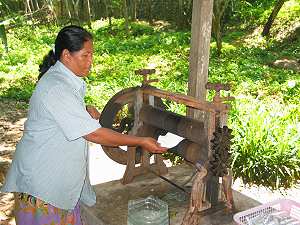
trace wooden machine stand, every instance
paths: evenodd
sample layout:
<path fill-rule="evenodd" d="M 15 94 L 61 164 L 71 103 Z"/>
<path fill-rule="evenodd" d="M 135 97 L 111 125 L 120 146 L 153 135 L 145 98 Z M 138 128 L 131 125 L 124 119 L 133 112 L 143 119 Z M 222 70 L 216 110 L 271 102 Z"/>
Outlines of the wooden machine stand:
<path fill-rule="evenodd" d="M 158 81 L 149 79 L 148 75 L 153 74 L 156 70 L 148 69 L 136 71 L 136 75 L 143 75 L 143 81 L 141 87 L 136 87 L 125 89 L 113 96 L 104 108 L 100 118 L 101 125 L 115 130 L 119 132 L 141 136 L 148 136 L 158 139 L 159 136 L 170 132 L 184 138 L 185 139 L 169 151 L 175 152 L 184 157 L 185 160 L 198 165 L 199 170 L 198 179 L 200 184 L 202 184 L 211 178 L 217 179 L 222 176 L 223 182 L 223 188 L 227 201 L 227 205 L 231 208 L 233 203 L 231 191 L 231 175 L 230 170 L 225 161 L 220 161 L 216 160 L 223 156 L 228 158 L 231 132 L 226 125 L 228 112 L 230 108 L 229 104 L 223 103 L 233 99 L 233 96 L 221 97 L 221 90 L 229 91 L 229 85 L 208 83 L 205 87 L 209 90 L 215 90 L 215 95 L 212 101 L 201 101 L 193 97 L 182 94 L 169 92 L 161 90 L 149 85 L 152 82 Z M 168 170 L 160 154 L 154 154 L 154 162 L 150 161 L 150 153 L 138 147 L 128 147 L 127 151 L 118 148 L 103 146 L 104 151 L 110 158 L 119 163 L 126 165 L 126 169 L 121 183 L 125 184 L 130 183 L 136 176 L 150 172 L 160 175 L 166 174 Z M 208 115 L 208 121 L 200 121 L 167 111 L 161 99 L 169 100 L 203 112 Z M 218 199 L 219 191 L 216 189 L 211 195 Z M 220 145 L 225 149 L 224 153 L 219 153 Z M 210 200 L 212 206 L 218 200 Z M 126 118 L 119 118 L 125 112 Z"/>

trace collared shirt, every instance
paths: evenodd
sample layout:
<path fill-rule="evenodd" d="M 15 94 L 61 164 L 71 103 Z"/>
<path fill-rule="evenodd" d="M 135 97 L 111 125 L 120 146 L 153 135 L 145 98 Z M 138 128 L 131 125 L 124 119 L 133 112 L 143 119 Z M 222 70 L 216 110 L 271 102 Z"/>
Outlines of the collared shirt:
<path fill-rule="evenodd" d="M 88 159 L 87 155 L 88 149 L 87 141 L 82 137 L 101 127 L 97 120 L 92 119 L 86 110 L 84 101 L 85 89 L 85 82 L 65 66 L 59 60 L 58 62 L 47 71 L 38 83 L 36 88 L 30 100 L 30 105 L 27 120 L 25 123 L 23 136 L 17 146 L 12 164 L 8 172 L 5 183 L 1 191 L 4 192 L 21 192 L 30 194 L 58 208 L 69 210 L 73 209 L 79 200 L 90 206 L 96 202 L 96 196 L 90 184 L 87 170 L 88 164 Z"/>

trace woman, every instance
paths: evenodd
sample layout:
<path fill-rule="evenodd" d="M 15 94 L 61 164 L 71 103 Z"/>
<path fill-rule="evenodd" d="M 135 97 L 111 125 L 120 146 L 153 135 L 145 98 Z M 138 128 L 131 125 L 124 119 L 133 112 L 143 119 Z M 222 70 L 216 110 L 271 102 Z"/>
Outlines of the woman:
<path fill-rule="evenodd" d="M 118 133 L 106 128 L 102 128 L 96 119 L 99 115 L 95 109 L 91 108 L 87 111 L 84 102 L 85 84 L 81 77 L 87 76 L 92 65 L 93 45 L 91 34 L 79 26 L 69 26 L 64 28 L 59 32 L 55 41 L 55 51 L 51 50 L 40 67 L 40 79 L 31 98 L 27 121 L 24 126 L 24 134 L 17 146 L 13 161 L 2 190 L 2 192 L 15 192 L 15 215 L 17 225 L 72 224 L 81 225 L 79 204 L 83 203 L 90 206 L 96 203 L 96 196 L 90 184 L 87 172 L 87 141 L 110 146 L 139 146 L 153 153 L 162 153 L 167 149 L 162 147 L 152 138 L 131 136 Z"/>

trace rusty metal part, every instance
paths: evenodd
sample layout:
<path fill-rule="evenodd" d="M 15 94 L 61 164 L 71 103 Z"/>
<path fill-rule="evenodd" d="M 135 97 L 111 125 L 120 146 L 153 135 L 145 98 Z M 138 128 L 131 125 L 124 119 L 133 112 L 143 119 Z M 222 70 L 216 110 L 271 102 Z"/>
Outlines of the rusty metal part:
<path fill-rule="evenodd" d="M 160 80 L 156 79 L 148 79 L 149 75 L 153 74 L 157 71 L 154 69 L 139 69 L 141 70 L 137 70 L 136 69 L 135 74 L 140 75 L 144 76 L 143 77 L 143 79 L 142 86 L 146 86 L 153 82 L 157 82 Z"/>
<path fill-rule="evenodd" d="M 143 105 L 140 111 L 139 115 L 141 120 L 145 123 L 162 129 L 186 138 L 192 141 L 201 145 L 207 144 L 207 138 L 205 132 L 204 123 L 200 121 L 189 118 L 170 112 L 148 105 Z"/>
<path fill-rule="evenodd" d="M 221 177 L 227 175 L 228 168 L 230 167 L 230 152 L 231 140 L 233 137 L 231 133 L 233 131 L 226 126 L 225 126 L 221 128 L 219 126 L 214 133 L 214 137 L 211 141 L 212 147 L 212 156 L 210 160 L 209 166 L 209 170 L 211 171 L 214 176 Z"/>
<path fill-rule="evenodd" d="M 196 166 L 196 164 L 199 165 L 204 165 L 205 163 L 208 159 L 208 153 L 207 144 L 205 145 L 200 145 L 196 143 L 186 139 L 184 139 L 177 145 L 172 148 L 168 149 L 168 152 L 170 152 L 185 159 L 187 162 L 191 163 Z"/>
<path fill-rule="evenodd" d="M 210 83 L 208 82 L 205 86 L 206 89 L 210 90 L 214 90 L 218 92 L 221 90 L 229 91 L 230 89 L 230 85 L 228 84 L 214 83 Z"/>
<path fill-rule="evenodd" d="M 162 179 L 178 189 L 185 193 L 189 195 L 191 193 L 189 192 L 183 187 L 182 187 L 174 182 L 165 177 L 158 174 L 154 171 L 150 169 L 148 171 Z"/>
<path fill-rule="evenodd" d="M 153 74 L 157 71 L 155 69 L 138 69 L 140 70 L 135 70 L 135 74 L 138 75 L 144 75 L 142 76 L 147 75 Z"/>
<path fill-rule="evenodd" d="M 213 83 L 209 83 L 209 82 L 204 86 L 209 90 L 213 90 L 217 92 L 213 98 L 213 102 L 218 103 L 220 103 L 226 101 L 231 101 L 235 99 L 235 98 L 229 95 L 225 97 L 221 97 L 220 92 L 222 90 L 228 91 L 230 90 L 230 86 L 229 84 Z"/>

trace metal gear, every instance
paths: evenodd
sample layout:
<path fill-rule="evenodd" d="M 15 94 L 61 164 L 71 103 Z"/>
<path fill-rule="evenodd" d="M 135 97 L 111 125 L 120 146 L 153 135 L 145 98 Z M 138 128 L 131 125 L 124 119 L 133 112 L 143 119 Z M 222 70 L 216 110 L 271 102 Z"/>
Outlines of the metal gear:
<path fill-rule="evenodd" d="M 231 141 L 233 137 L 232 132 L 233 131 L 226 126 L 221 127 L 218 127 L 214 133 L 214 137 L 211 141 L 211 149 L 212 153 L 211 158 L 209 162 L 209 168 L 213 175 L 215 176 L 222 177 L 228 173 L 226 169 L 230 167 L 230 157 L 231 159 L 230 148 L 232 141 Z"/>

